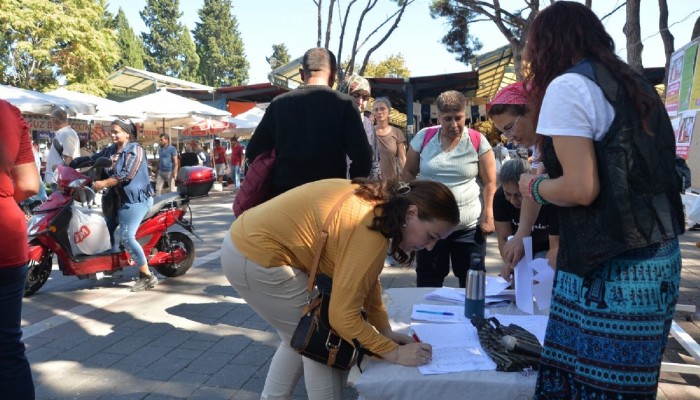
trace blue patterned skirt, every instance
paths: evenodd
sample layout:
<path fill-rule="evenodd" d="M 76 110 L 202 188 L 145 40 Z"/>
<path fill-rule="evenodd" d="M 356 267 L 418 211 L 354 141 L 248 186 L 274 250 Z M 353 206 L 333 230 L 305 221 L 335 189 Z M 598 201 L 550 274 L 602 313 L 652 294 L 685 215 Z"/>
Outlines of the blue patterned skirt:
<path fill-rule="evenodd" d="M 551 307 L 534 399 L 570 399 L 593 400 L 652 399 L 656 397 L 660 365 L 668 337 L 677 298 L 681 271 L 681 257 L 677 238 L 665 243 L 628 251 L 607 261 L 584 277 L 569 273 L 557 271 Z"/>

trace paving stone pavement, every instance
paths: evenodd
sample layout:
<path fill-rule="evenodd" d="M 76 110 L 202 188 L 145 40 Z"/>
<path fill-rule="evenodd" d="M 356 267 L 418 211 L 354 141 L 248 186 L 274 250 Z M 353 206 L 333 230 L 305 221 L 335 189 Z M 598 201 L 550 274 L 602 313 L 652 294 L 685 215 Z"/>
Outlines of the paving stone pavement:
<path fill-rule="evenodd" d="M 196 242 L 198 255 L 195 266 L 185 276 L 175 279 L 164 279 L 153 290 L 131 294 L 127 288 L 135 271 L 125 271 L 122 278 L 100 281 L 79 281 L 72 277 L 63 277 L 55 270 L 49 284 L 33 297 L 25 299 L 23 318 L 28 355 L 32 366 L 38 399 L 259 399 L 270 361 L 279 341 L 275 332 L 244 303 L 221 274 L 217 249 L 230 222 L 230 193 L 222 192 L 193 203 L 195 224 L 206 237 L 205 243 Z M 684 263 L 679 303 L 700 306 L 700 249 L 694 244 L 700 240 L 700 232 L 689 232 L 681 238 Z M 663 373 L 658 398 L 675 400 L 700 398 L 700 377 Z M 384 288 L 415 286 L 415 274 L 412 268 L 386 267 L 381 277 Z M 676 321 L 696 340 L 700 340 L 700 313 L 696 312 L 688 322 L 680 312 Z M 670 361 L 692 363 L 684 350 L 671 338 L 665 357 Z M 486 263 L 490 273 L 496 273 L 500 267 L 495 238 L 490 238 Z M 294 393 L 294 399 L 306 399 L 304 385 L 301 381 Z M 349 387 L 345 393 L 347 399 L 357 399 L 357 393 Z M 445 282 L 449 286 L 456 286 L 456 279 L 452 277 Z"/>

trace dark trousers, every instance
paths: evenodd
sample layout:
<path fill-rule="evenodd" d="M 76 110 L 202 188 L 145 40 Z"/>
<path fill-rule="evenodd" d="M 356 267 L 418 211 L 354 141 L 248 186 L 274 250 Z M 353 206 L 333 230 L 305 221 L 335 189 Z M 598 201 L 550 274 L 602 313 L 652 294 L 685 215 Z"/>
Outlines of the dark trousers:
<path fill-rule="evenodd" d="M 450 273 L 450 261 L 453 273 L 458 279 L 460 288 L 466 287 L 466 276 L 470 266 L 471 253 L 478 253 L 485 257 L 485 240 L 480 228 L 458 230 L 443 240 L 439 240 L 432 250 L 419 250 L 416 255 L 417 287 L 443 287 L 444 278 Z"/>
<path fill-rule="evenodd" d="M 25 347 L 21 339 L 22 334 L 21 327 L 21 313 L 27 269 L 25 264 L 20 267 L 0 268 L 0 398 L 8 400 L 31 400 L 35 398 L 33 381 L 29 364 L 25 354 Z"/>

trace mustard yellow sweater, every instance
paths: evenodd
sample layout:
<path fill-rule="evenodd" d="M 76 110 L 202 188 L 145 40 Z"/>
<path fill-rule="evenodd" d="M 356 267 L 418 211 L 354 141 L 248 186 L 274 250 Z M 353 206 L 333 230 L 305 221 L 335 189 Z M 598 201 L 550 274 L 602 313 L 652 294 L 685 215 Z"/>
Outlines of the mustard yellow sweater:
<path fill-rule="evenodd" d="M 384 353 L 395 349 L 397 344 L 377 331 L 389 328 L 387 313 L 382 301 L 379 277 L 390 242 L 379 233 L 368 229 L 373 217 L 374 204 L 354 196 L 346 199 L 338 213 L 330 224 L 328 240 L 322 254 L 318 272 L 333 278 L 332 294 L 329 311 L 330 323 L 340 336 L 349 341 L 355 338 L 366 348 L 375 353 Z M 248 258 L 261 266 L 273 267 L 287 265 L 306 271 L 313 261 L 313 245 L 334 205 L 345 194 L 356 187 L 345 179 L 329 179 L 306 184 L 291 190 L 242 214 L 232 225 L 230 231 L 232 241 L 240 252 Z M 368 312 L 368 322 L 362 319 L 359 312 L 362 307 Z"/>

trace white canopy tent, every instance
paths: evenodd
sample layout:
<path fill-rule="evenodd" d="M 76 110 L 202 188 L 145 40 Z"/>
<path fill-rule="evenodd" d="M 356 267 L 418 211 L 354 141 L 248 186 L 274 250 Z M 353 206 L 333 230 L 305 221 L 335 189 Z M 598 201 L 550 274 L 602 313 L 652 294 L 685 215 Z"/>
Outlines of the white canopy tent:
<path fill-rule="evenodd" d="M 84 115 L 94 115 L 96 112 L 96 104 L 75 99 L 69 99 L 35 91 L 4 85 L 0 85 L 0 99 L 5 100 L 19 108 L 21 112 L 30 114 L 49 115 L 57 108 L 61 108 L 70 115 L 84 118 Z"/>
<path fill-rule="evenodd" d="M 222 120 L 232 115 L 227 111 L 221 110 L 207 105 L 169 92 L 165 88 L 156 92 L 100 109 L 100 113 L 119 116 L 130 116 L 139 115 L 139 120 L 143 122 L 146 135 L 152 135 L 157 131 L 166 132 L 172 135 L 171 129 L 176 129 L 177 133 L 185 127 L 207 119 Z"/>
<path fill-rule="evenodd" d="M 96 107 L 96 111 L 94 115 L 86 115 L 85 118 L 94 120 L 109 121 L 116 119 L 114 115 L 105 114 L 103 110 L 113 109 L 120 106 L 120 103 L 106 98 L 69 90 L 62 88 L 60 88 L 53 91 L 47 93 L 47 94 L 73 101 L 80 101 L 86 103 L 92 104 Z M 140 112 L 133 115 L 125 115 L 123 116 L 137 117 L 143 114 Z"/>
<path fill-rule="evenodd" d="M 229 118 L 229 122 L 235 124 L 237 128 L 255 128 L 260 122 L 265 112 L 264 110 L 258 107 L 254 107 L 249 110 L 234 117 Z"/>

